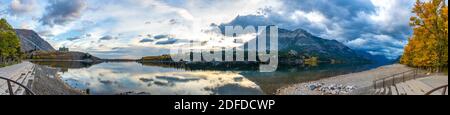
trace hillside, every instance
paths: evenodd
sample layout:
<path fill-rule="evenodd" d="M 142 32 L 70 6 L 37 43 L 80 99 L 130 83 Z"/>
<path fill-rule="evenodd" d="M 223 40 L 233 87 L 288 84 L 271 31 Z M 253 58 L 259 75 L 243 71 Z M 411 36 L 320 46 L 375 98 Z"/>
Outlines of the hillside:
<path fill-rule="evenodd" d="M 49 52 L 43 51 L 37 51 L 30 54 L 30 58 L 34 60 L 41 60 L 60 61 L 79 61 L 96 62 L 101 61 L 101 59 L 97 57 L 91 55 L 87 53 L 79 52 L 65 52 L 53 51 Z"/>
<path fill-rule="evenodd" d="M 35 60 L 57 60 L 62 61 L 60 60 L 67 61 L 71 60 L 74 61 L 83 61 L 94 62 L 102 60 L 98 58 L 87 53 L 79 52 L 64 52 L 56 51 L 49 43 L 39 36 L 36 32 L 32 30 L 20 29 L 16 29 L 15 31 L 20 39 L 20 41 L 21 51 L 27 54 L 27 58 Z"/>
<path fill-rule="evenodd" d="M 293 31 L 285 29 L 278 29 L 278 44 L 279 56 L 281 59 L 281 61 L 288 59 L 300 59 L 302 62 L 311 58 L 317 58 L 317 61 L 334 62 L 350 63 L 359 62 L 367 62 L 368 60 L 361 56 L 355 51 L 343 44 L 335 40 L 330 40 L 321 38 L 313 35 L 302 29 L 298 29 Z M 249 42 L 257 41 L 257 39 L 254 39 Z M 248 45 L 246 43 L 244 46 Z"/>
<path fill-rule="evenodd" d="M 35 51 L 55 51 L 55 49 L 46 41 L 40 37 L 37 33 L 32 30 L 21 29 L 17 29 L 15 30 L 20 39 L 21 51 L 24 52 L 29 53 Z"/>

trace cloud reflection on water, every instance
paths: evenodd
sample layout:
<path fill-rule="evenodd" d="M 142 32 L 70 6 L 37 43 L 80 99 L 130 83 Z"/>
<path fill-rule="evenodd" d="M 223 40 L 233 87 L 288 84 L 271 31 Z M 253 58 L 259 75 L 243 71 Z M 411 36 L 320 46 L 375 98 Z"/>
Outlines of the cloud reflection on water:
<path fill-rule="evenodd" d="M 169 95 L 257 95 L 264 94 L 260 87 L 253 82 L 247 79 L 238 73 L 234 72 L 206 71 L 186 71 L 178 69 L 149 66 L 143 66 L 137 63 L 102 63 L 89 68 L 77 69 L 70 69 L 66 72 L 61 74 L 62 78 L 72 87 L 80 89 L 89 89 L 92 94 L 106 95 L 115 94 L 119 94 L 129 92 L 133 92 L 133 94 Z"/>

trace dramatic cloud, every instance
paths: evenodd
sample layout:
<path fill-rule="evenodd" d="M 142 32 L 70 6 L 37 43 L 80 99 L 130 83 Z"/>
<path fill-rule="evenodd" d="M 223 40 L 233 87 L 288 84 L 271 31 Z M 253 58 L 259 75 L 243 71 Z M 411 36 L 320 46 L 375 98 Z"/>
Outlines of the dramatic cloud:
<path fill-rule="evenodd" d="M 23 14 L 31 12 L 36 9 L 36 0 L 12 0 L 10 6 L 8 10 L 8 12 L 14 15 L 19 14 Z"/>
<path fill-rule="evenodd" d="M 388 58 L 392 59 L 396 59 L 398 55 L 385 55 L 388 54 L 402 54 L 403 50 L 403 46 L 405 46 L 407 42 L 403 42 L 399 40 L 395 39 L 388 35 L 380 35 L 368 34 L 364 34 L 359 38 L 355 39 L 346 43 L 346 45 L 350 46 L 359 50 L 365 51 L 373 55 L 384 55 Z"/>
<path fill-rule="evenodd" d="M 53 37 L 56 36 L 49 31 L 39 31 L 38 34 L 42 37 Z"/>
<path fill-rule="evenodd" d="M 154 40 L 147 38 L 141 40 L 138 42 L 142 43 L 153 42 Z"/>
<path fill-rule="evenodd" d="M 159 39 L 168 38 L 170 36 L 168 35 L 157 35 L 153 37 L 155 38 L 153 39 Z"/>
<path fill-rule="evenodd" d="M 342 19 L 349 19 L 356 16 L 361 12 L 370 12 L 375 10 L 374 6 L 370 1 L 366 0 L 331 0 L 333 1 L 327 0 L 284 0 L 282 1 L 286 7 L 282 8 L 287 12 L 297 11 L 312 12 L 317 11 L 322 13 L 327 17 L 331 18 L 338 17 Z"/>
<path fill-rule="evenodd" d="M 317 36 L 327 39 L 333 39 L 344 43 L 357 50 L 364 50 L 376 55 L 384 55 L 390 58 L 396 58 L 400 55 L 407 38 L 407 36 L 411 34 L 411 29 L 408 24 L 410 15 L 412 15 L 410 11 L 413 5 L 414 1 L 373 0 L 371 1 L 363 0 L 283 0 L 283 7 L 268 8 L 262 9 L 260 14 L 254 15 L 245 15 L 239 16 L 230 22 L 221 25 L 237 25 L 246 26 L 251 25 L 255 26 L 272 25 L 278 25 L 279 27 L 294 30 L 300 28 L 305 29 Z M 357 45 L 357 43 L 363 41 L 367 44 L 364 45 Z M 389 39 L 380 39 L 380 38 L 391 38 Z M 364 47 L 368 45 L 371 47 Z"/>
<path fill-rule="evenodd" d="M 39 20 L 41 21 L 43 25 L 47 25 L 51 26 L 58 25 L 63 25 L 68 23 L 69 22 L 74 21 L 81 17 L 82 13 L 82 10 L 86 8 L 86 4 L 85 0 L 50 0 L 49 3 L 50 5 L 46 7 L 46 12 L 42 18 Z"/>
<path fill-rule="evenodd" d="M 169 24 L 173 25 L 178 23 L 175 19 L 171 19 L 170 21 L 169 19 Z"/>
<path fill-rule="evenodd" d="M 171 38 L 169 38 L 169 39 L 161 41 L 156 42 L 157 45 L 164 45 L 175 44 L 178 40 L 179 42 L 179 39 Z"/>
<path fill-rule="evenodd" d="M 96 56 L 103 57 L 106 59 L 114 58 L 119 59 L 140 59 L 141 57 L 148 56 L 154 56 L 166 54 L 168 52 L 170 52 L 170 49 L 158 48 L 154 47 L 150 47 L 146 46 L 148 47 L 116 47 L 111 49 L 113 50 L 103 51 L 97 51 L 99 50 L 91 51 L 87 51 L 90 53 Z M 123 55 L 126 54 L 128 55 Z"/>
<path fill-rule="evenodd" d="M 70 37 L 72 38 L 68 38 L 66 39 L 72 41 L 77 40 L 82 38 L 80 37 Z"/>
<path fill-rule="evenodd" d="M 99 41 L 105 40 L 109 40 L 118 39 L 115 37 L 113 37 L 109 35 L 99 38 Z"/>

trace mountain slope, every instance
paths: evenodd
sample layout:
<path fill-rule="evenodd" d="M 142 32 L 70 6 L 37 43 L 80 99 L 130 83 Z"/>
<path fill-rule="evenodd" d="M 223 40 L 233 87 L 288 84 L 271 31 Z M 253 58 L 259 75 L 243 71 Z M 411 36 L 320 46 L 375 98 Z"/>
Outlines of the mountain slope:
<path fill-rule="evenodd" d="M 298 29 L 293 31 L 285 29 L 278 29 L 279 54 L 280 58 L 302 58 L 317 57 L 321 61 L 330 61 L 335 60 L 333 61 L 348 62 L 364 62 L 369 61 L 359 56 L 355 51 L 343 44 L 335 40 L 329 40 L 314 36 L 306 31 L 301 29 Z M 256 40 L 258 39 L 253 39 Z"/>
<path fill-rule="evenodd" d="M 37 33 L 32 30 L 21 29 L 17 29 L 15 30 L 20 39 L 21 51 L 29 54 L 29 59 L 42 60 L 82 60 L 88 62 L 92 62 L 101 61 L 101 59 L 91 55 L 87 53 L 79 52 L 61 52 L 57 51 L 46 41 L 40 37 Z"/>
<path fill-rule="evenodd" d="M 55 49 L 46 41 L 41 38 L 37 33 L 32 30 L 18 29 L 15 30 L 20 39 L 21 47 L 21 51 L 24 52 L 30 52 L 39 50 L 44 51 L 55 51 Z"/>

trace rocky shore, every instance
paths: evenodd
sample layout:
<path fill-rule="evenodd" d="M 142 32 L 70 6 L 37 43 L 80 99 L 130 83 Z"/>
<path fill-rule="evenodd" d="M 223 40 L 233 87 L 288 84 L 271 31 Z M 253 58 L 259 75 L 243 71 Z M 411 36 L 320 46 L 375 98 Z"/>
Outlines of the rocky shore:
<path fill-rule="evenodd" d="M 34 65 L 36 66 L 35 73 L 35 78 L 34 78 L 32 90 L 38 95 L 83 95 L 86 94 L 82 91 L 74 89 L 67 85 L 58 74 L 59 69 L 56 69 L 49 67 L 38 65 Z"/>
<path fill-rule="evenodd" d="M 50 67 L 37 65 L 27 61 L 22 62 L 22 63 L 2 68 L 0 68 L 0 76 L 22 83 L 32 90 L 36 95 L 84 95 L 83 91 L 81 91 L 74 89 L 69 86 L 59 77 L 58 72 L 61 70 L 55 69 Z M 3 85 L 7 82 L 0 79 L 0 95 L 10 94 L 5 92 L 6 87 Z M 25 81 L 31 81 L 26 83 Z M 26 75 L 26 77 L 23 76 Z"/>
<path fill-rule="evenodd" d="M 356 89 L 356 87 L 352 85 L 348 85 L 336 84 L 325 85 L 325 83 L 321 83 L 313 82 L 312 83 L 308 83 L 303 87 L 305 87 L 312 91 L 317 91 L 321 92 L 321 95 L 331 95 L 348 94 L 350 92 L 351 92 Z"/>
<path fill-rule="evenodd" d="M 392 65 L 388 65 L 376 68 L 371 70 L 343 75 L 332 77 L 310 82 L 296 84 L 282 88 L 278 89 L 276 94 L 279 95 L 369 95 L 372 89 L 373 80 L 385 77 L 385 76 L 412 69 L 412 68 L 399 64 L 394 64 Z"/>

